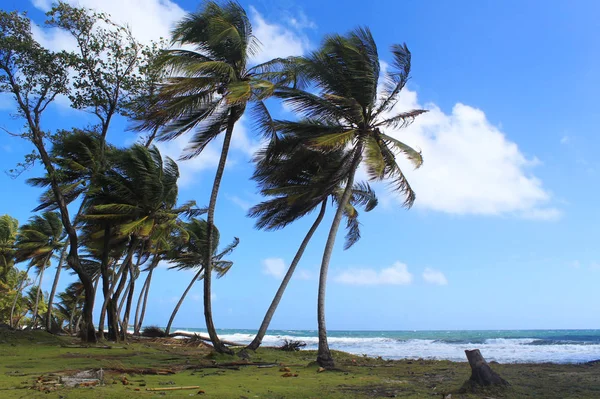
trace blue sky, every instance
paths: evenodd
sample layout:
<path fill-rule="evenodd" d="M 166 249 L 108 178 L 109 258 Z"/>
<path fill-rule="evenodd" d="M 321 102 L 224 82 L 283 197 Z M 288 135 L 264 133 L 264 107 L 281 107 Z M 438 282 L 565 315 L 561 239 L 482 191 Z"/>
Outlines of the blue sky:
<path fill-rule="evenodd" d="M 243 1 L 264 48 L 255 61 L 309 52 L 326 33 L 347 31 L 360 24 L 371 27 L 384 62 L 389 59 L 387 50 L 392 43 L 406 42 L 413 54 L 412 76 L 399 108 L 425 107 L 431 111 L 406 130 L 389 133 L 421 149 L 426 163 L 420 170 L 407 172 L 418 197 L 414 207 L 407 212 L 396 196 L 377 184 L 380 206 L 369 214 L 361 214 L 363 239 L 350 250 L 343 252 L 341 234 L 331 263 L 327 307 L 329 329 L 475 329 L 598 328 L 600 264 L 597 230 L 600 220 L 597 206 L 599 163 L 595 154 L 600 145 L 596 123 L 597 93 L 600 88 L 600 23 L 597 19 L 600 7 L 596 1 L 535 1 L 371 2 L 347 1 L 343 7 L 332 1 Z M 237 126 L 236 139 L 221 191 L 216 218 L 224 245 L 236 235 L 242 241 L 231 257 L 236 265 L 224 279 L 214 281 L 214 315 L 217 328 L 257 328 L 287 266 L 316 214 L 281 231 L 270 233 L 256 231 L 245 211 L 260 200 L 251 177 L 250 155 L 260 144 L 248 118 Z M 331 217 L 331 211 L 310 245 L 271 325 L 275 329 L 315 329 L 318 267 Z M 139 40 L 147 41 L 168 34 L 171 24 L 199 3 L 150 0 L 79 0 L 80 4 L 109 12 L 116 21 L 129 23 Z M 165 325 L 175 302 L 193 275 L 160 268 L 152 285 L 147 323 Z M 200 204 L 207 203 L 219 148 L 217 143 L 194 161 L 181 163 L 181 200 L 194 199 Z M 0 214 L 8 213 L 25 223 L 36 203 L 40 191 L 27 186 L 24 179 L 41 174 L 37 167 L 14 180 L 1 173 Z M 44 121 L 48 128 L 82 126 L 93 121 L 90 116 L 70 109 L 65 101 L 54 105 Z M 203 327 L 200 283 L 186 300 L 174 325 L 182 327 Z M 0 170 L 10 169 L 32 148 L 26 143 L 2 133 L 0 140 Z M 4 0 L 3 9 L 27 9 L 34 20 L 41 23 L 47 0 L 28 2 Z M 17 130 L 23 123 L 10 117 L 12 100 L 3 94 L 0 98 L 0 126 Z M 134 134 L 125 130 L 126 122 L 118 119 L 108 137 L 118 146 L 135 142 Z M 37 39 L 53 49 L 70 46 L 64 35 L 37 29 Z M 176 158 L 185 145 L 182 140 L 159 144 L 164 153 Z M 276 103 L 272 111 L 283 117 L 293 117 Z"/>

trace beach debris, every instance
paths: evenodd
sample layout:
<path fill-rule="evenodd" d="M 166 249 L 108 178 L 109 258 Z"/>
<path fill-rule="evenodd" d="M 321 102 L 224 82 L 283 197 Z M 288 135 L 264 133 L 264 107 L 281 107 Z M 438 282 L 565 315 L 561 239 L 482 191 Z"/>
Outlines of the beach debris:
<path fill-rule="evenodd" d="M 162 338 L 166 337 L 166 334 L 164 330 L 159 327 L 155 326 L 148 326 L 143 329 L 141 333 L 141 336 L 145 337 L 154 338 Z"/>
<path fill-rule="evenodd" d="M 283 345 L 278 349 L 285 351 L 299 351 L 299 350 L 307 345 L 305 342 L 285 339 Z"/>
<path fill-rule="evenodd" d="M 199 335 L 201 334 L 194 333 L 190 333 L 178 331 L 177 332 L 170 334 L 169 333 L 169 337 L 182 337 L 205 341 L 211 341 L 210 337 Z M 230 341 L 221 339 L 220 342 L 226 345 L 233 346 L 241 347 L 245 346 L 243 344 L 237 343 Z"/>
<path fill-rule="evenodd" d="M 473 350 L 465 350 L 466 356 L 472 371 L 471 377 L 463 384 L 462 391 L 474 391 L 481 387 L 497 386 L 500 387 L 511 385 L 509 383 L 492 370 L 488 363 L 484 359 L 479 349 L 475 349 Z"/>
<path fill-rule="evenodd" d="M 316 371 L 319 373 L 326 371 L 326 369 L 322 367 L 318 367 L 320 368 Z"/>
<path fill-rule="evenodd" d="M 298 377 L 298 374 L 289 372 L 287 372 L 283 374 L 282 373 L 281 377 Z"/>
<path fill-rule="evenodd" d="M 60 383 L 67 387 L 89 387 L 101 384 L 104 382 L 104 372 L 102 368 L 98 370 L 89 370 L 81 371 L 73 375 L 69 376 L 64 376 L 60 377 Z"/>
<path fill-rule="evenodd" d="M 288 367 L 282 367 L 278 370 L 281 372 L 289 372 L 292 370 Z"/>
<path fill-rule="evenodd" d="M 200 389 L 200 386 L 184 386 L 180 387 L 175 387 L 155 388 L 146 388 L 146 391 L 166 391 L 185 390 L 191 390 Z M 202 391 L 200 392 L 205 393 L 206 392 Z"/>

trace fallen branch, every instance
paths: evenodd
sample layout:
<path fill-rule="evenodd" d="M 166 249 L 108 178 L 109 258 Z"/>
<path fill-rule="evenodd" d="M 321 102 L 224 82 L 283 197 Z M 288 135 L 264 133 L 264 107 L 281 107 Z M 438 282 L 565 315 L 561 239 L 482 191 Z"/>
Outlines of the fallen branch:
<path fill-rule="evenodd" d="M 146 391 L 165 391 L 184 390 L 198 389 L 201 387 L 199 386 L 186 386 L 182 387 L 177 387 L 157 388 L 146 388 Z"/>
<path fill-rule="evenodd" d="M 170 336 L 168 337 L 177 337 L 179 336 L 188 338 L 197 339 L 204 341 L 210 342 L 211 341 L 209 337 L 206 337 L 199 334 L 194 333 L 176 332 L 168 335 Z M 220 340 L 220 342 L 226 345 L 233 346 L 244 346 L 243 344 L 237 343 L 230 341 L 224 340 Z"/>

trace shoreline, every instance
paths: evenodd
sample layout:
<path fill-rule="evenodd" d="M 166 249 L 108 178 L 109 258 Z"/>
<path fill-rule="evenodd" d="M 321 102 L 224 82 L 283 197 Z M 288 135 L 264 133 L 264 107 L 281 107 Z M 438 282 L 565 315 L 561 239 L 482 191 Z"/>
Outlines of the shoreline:
<path fill-rule="evenodd" d="M 539 397 L 544 398 L 597 398 L 600 391 L 600 361 L 589 364 L 501 364 L 490 362 L 490 366 L 512 385 L 502 390 L 485 390 L 473 393 L 462 392 L 461 388 L 472 372 L 466 362 L 423 360 L 387 360 L 334 351 L 337 371 L 320 372 L 315 362 L 316 351 L 285 352 L 275 348 L 260 348 L 246 359 L 234 356 L 216 354 L 207 346 L 191 339 L 152 338 L 134 339 L 127 343 L 104 342 L 98 345 L 86 346 L 73 337 L 57 337 L 42 331 L 15 331 L 1 330 L 0 335 L 0 369 L 5 370 L 0 375 L 0 396 L 7 399 L 27 397 L 32 398 L 64 397 L 98 399 L 105 398 L 155 398 L 157 394 L 149 389 L 200 387 L 193 391 L 176 391 L 165 393 L 170 399 L 201 395 L 212 398 L 354 398 L 401 397 L 405 398 L 446 397 L 466 399 Z M 59 381 L 87 370 L 103 373 L 103 384 L 73 388 L 66 387 Z"/>

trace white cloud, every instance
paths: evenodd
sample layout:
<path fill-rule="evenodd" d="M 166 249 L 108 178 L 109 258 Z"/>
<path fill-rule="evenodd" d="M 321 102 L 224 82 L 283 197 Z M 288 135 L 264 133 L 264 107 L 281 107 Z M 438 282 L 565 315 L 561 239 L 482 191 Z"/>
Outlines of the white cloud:
<path fill-rule="evenodd" d="M 391 267 L 385 268 L 379 271 L 372 269 L 350 269 L 343 272 L 335 277 L 333 280 L 339 283 L 350 285 L 407 285 L 413 282 L 413 276 L 408 270 L 407 265 L 400 262 L 395 262 Z"/>
<path fill-rule="evenodd" d="M 304 269 L 297 269 L 294 274 L 294 278 L 298 279 L 299 280 L 313 280 L 314 276 L 312 275 L 314 274 L 309 271 Z"/>
<path fill-rule="evenodd" d="M 288 29 L 281 25 L 267 22 L 264 18 L 255 8 L 251 6 L 249 12 L 252 21 L 253 29 L 253 33 L 260 42 L 260 51 L 252 59 L 252 63 L 262 63 L 278 57 L 298 56 L 303 54 L 309 49 L 309 43 L 306 38 Z M 301 23 L 296 21 L 298 25 Z"/>
<path fill-rule="evenodd" d="M 281 258 L 267 258 L 262 261 L 263 266 L 262 270 L 264 274 L 272 276 L 277 278 L 281 278 L 285 275 L 286 269 L 285 261 Z"/>
<path fill-rule="evenodd" d="M 289 24 L 296 29 L 300 30 L 305 29 L 316 29 L 317 27 L 316 23 L 307 17 L 305 13 L 300 9 L 299 9 L 295 11 L 294 10 L 293 14 L 288 19 Z"/>
<path fill-rule="evenodd" d="M 440 285 L 440 286 L 449 284 L 443 272 L 435 270 L 430 268 L 426 268 L 423 273 L 422 276 L 425 282 L 430 283 L 428 284 Z"/>
<path fill-rule="evenodd" d="M 64 0 L 68 3 L 75 6 L 90 8 L 109 14 L 112 20 L 117 23 L 129 26 L 137 39 L 145 43 L 162 38 L 168 38 L 173 24 L 185 15 L 185 11 L 178 5 L 172 1 L 166 0 Z M 53 2 L 49 0 L 33 0 L 33 5 L 44 11 L 48 10 Z M 49 37 L 58 40 L 54 33 Z"/>
<path fill-rule="evenodd" d="M 415 91 L 405 89 L 395 107 L 397 111 L 424 108 L 430 111 L 416 118 L 415 122 L 407 128 L 388 130 L 388 134 L 423 152 L 424 164 L 417 170 L 400 156 L 399 161 L 417 195 L 415 207 L 453 214 L 498 215 L 508 214 L 533 219 L 555 220 L 560 216 L 560 211 L 549 204 L 551 197 L 538 178 L 531 174 L 530 169 L 540 162 L 534 156 L 530 159 L 522 154 L 516 144 L 508 139 L 500 128 L 490 123 L 482 110 L 457 102 L 449 115 L 434 104 L 420 105 Z"/>
<path fill-rule="evenodd" d="M 560 140 L 560 143 L 563 144 L 569 144 L 571 140 L 571 138 L 567 135 L 563 136 Z"/>
<path fill-rule="evenodd" d="M 252 203 L 237 196 L 233 195 L 234 196 L 228 195 L 227 194 L 227 198 L 232 202 L 238 206 L 243 210 L 246 212 L 252 207 Z"/>
<path fill-rule="evenodd" d="M 581 267 L 581 263 L 577 260 L 573 260 L 575 261 L 572 261 L 567 264 L 569 268 L 578 269 Z"/>
<path fill-rule="evenodd" d="M 215 169 L 218 164 L 220 156 L 220 147 L 221 141 L 218 140 L 208 145 L 199 156 L 189 160 L 180 161 L 178 160 L 185 151 L 189 139 L 189 135 L 184 135 L 174 140 L 166 142 L 153 142 L 159 149 L 163 157 L 169 157 L 176 161 L 179 167 L 180 177 L 178 181 L 180 187 L 184 187 L 192 185 L 198 181 L 199 172 L 209 169 Z"/>

